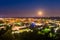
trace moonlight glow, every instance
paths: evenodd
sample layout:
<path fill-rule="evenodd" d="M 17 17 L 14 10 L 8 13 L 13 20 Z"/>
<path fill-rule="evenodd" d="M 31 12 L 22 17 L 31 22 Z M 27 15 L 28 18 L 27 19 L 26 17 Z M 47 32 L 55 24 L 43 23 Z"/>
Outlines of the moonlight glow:
<path fill-rule="evenodd" d="M 41 16 L 43 15 L 43 12 L 42 11 L 38 11 L 38 15 Z"/>

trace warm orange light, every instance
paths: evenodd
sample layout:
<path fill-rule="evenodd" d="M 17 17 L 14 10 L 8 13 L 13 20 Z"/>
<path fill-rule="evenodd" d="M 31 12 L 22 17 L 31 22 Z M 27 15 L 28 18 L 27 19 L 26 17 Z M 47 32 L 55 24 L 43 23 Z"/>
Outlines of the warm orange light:
<path fill-rule="evenodd" d="M 42 10 L 41 12 L 40 10 L 38 13 L 39 16 L 42 16 L 43 14 Z"/>

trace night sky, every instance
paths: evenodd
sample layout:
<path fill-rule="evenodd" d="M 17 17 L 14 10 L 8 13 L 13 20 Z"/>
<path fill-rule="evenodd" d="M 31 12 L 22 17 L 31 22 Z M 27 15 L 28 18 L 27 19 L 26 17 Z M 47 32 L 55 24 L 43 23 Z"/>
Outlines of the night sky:
<path fill-rule="evenodd" d="M 43 15 L 41 15 L 45 17 L 56 16 L 60 16 L 60 0 L 0 0 L 0 17 L 36 17 L 37 16 L 38 18 L 37 12 L 39 11 L 43 11 Z"/>

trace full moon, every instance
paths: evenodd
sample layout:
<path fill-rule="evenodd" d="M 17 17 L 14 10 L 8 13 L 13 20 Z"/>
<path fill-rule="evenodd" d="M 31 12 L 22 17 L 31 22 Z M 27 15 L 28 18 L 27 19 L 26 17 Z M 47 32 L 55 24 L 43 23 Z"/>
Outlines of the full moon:
<path fill-rule="evenodd" d="M 43 12 L 42 11 L 38 11 L 38 15 L 41 16 L 43 15 Z"/>

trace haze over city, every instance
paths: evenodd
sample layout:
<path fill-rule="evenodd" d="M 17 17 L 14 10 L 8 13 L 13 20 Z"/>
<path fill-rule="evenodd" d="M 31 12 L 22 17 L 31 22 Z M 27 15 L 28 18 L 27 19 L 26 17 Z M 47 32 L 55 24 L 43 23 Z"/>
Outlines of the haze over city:
<path fill-rule="evenodd" d="M 60 0 L 0 0 L 0 17 L 41 17 L 41 16 L 45 17 L 58 16 L 60 16 Z M 39 14 L 38 12 L 40 12 L 40 15 Z M 42 14 L 43 15 L 41 15 L 41 14 Z"/>

